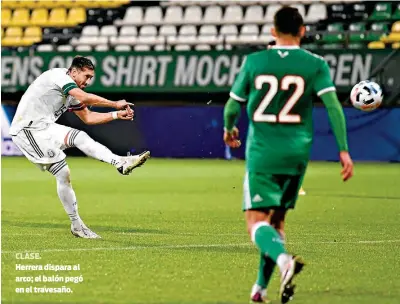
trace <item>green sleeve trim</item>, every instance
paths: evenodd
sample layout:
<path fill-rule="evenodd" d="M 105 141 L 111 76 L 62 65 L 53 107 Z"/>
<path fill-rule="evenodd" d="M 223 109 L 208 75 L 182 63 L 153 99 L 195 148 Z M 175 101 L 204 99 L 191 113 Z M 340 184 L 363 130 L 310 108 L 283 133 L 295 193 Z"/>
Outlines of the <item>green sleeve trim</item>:
<path fill-rule="evenodd" d="M 75 84 L 77 83 L 67 83 L 67 84 L 63 86 L 62 90 L 64 95 L 66 95 L 70 92 L 69 91 L 75 88 L 77 88 L 79 87 Z"/>
<path fill-rule="evenodd" d="M 339 101 L 335 92 L 330 91 L 320 96 L 327 110 L 330 122 L 335 138 L 340 151 L 348 151 L 348 147 L 346 126 L 345 115 L 344 117 L 343 109 Z"/>
<path fill-rule="evenodd" d="M 232 98 L 229 98 L 229 99 L 224 108 L 224 128 L 230 132 L 235 126 L 238 121 L 239 117 L 240 117 L 241 107 L 239 102 Z"/>

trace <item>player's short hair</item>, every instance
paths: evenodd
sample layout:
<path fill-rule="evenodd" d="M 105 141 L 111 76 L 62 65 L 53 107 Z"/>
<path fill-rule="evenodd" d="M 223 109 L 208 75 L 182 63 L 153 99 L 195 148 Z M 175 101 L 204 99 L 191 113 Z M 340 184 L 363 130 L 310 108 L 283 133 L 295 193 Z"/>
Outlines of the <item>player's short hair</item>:
<path fill-rule="evenodd" d="M 288 6 L 284 6 L 277 11 L 274 17 L 274 26 L 277 32 L 284 34 L 289 34 L 293 36 L 298 36 L 301 28 L 304 24 L 303 19 L 297 8 L 292 7 Z"/>
<path fill-rule="evenodd" d="M 73 68 L 75 68 L 81 70 L 84 68 L 91 69 L 89 70 L 94 70 L 95 68 L 95 67 L 92 61 L 89 59 L 85 57 L 81 56 L 75 56 L 73 60 L 69 69 L 69 71 Z"/>

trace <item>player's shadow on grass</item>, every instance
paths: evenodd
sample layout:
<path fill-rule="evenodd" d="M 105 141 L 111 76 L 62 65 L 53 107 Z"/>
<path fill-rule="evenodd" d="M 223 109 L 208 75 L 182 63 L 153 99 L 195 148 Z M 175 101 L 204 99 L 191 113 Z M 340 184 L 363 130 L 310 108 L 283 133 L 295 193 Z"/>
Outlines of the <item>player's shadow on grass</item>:
<path fill-rule="evenodd" d="M 2 220 L 2 224 L 16 227 L 31 228 L 59 229 L 64 229 L 69 228 L 69 224 L 63 223 L 59 223 L 37 222 L 18 222 L 14 221 Z M 141 229 L 124 227 L 106 226 L 100 226 L 94 225 L 89 227 L 96 231 L 108 232 L 131 233 L 140 233 L 165 234 L 165 232 L 159 230 L 153 229 Z"/>

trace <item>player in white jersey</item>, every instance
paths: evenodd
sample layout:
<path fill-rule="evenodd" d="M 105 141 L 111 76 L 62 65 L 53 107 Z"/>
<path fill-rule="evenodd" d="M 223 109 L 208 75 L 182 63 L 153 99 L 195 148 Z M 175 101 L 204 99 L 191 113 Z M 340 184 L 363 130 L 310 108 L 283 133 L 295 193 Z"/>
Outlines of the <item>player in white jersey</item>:
<path fill-rule="evenodd" d="M 76 147 L 87 155 L 112 165 L 123 175 L 129 175 L 133 169 L 142 165 L 150 157 L 150 152 L 146 151 L 138 155 L 124 157 L 113 154 L 108 148 L 95 141 L 82 131 L 58 124 L 55 121 L 67 110 L 73 111 L 85 124 L 101 124 L 109 122 L 115 119 L 132 120 L 134 115 L 133 111 L 125 100 L 114 102 L 93 94 L 82 91 L 90 82 L 94 75 L 94 65 L 90 60 L 84 57 L 79 56 L 74 58 L 69 69 L 57 68 L 51 69 L 43 73 L 28 87 L 19 104 L 10 128 L 10 134 L 14 142 L 28 159 L 44 171 L 48 171 L 55 176 L 57 183 L 57 189 L 58 195 L 71 221 L 71 231 L 74 236 L 85 238 L 101 238 L 83 223 L 78 213 L 76 196 L 70 181 L 70 171 L 65 160 L 66 156 L 63 150 L 70 147 Z M 86 106 L 93 106 L 111 107 L 119 110 L 109 113 L 91 112 Z"/>

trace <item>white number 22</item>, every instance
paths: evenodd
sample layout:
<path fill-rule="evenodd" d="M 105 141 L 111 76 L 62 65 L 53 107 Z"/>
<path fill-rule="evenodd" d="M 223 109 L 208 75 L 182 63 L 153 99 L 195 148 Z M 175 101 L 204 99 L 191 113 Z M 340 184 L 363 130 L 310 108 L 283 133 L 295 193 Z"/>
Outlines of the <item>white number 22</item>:
<path fill-rule="evenodd" d="M 265 110 L 271 102 L 274 97 L 277 93 L 279 88 L 279 84 L 278 80 L 275 76 L 271 75 L 258 75 L 255 80 L 255 86 L 258 90 L 262 89 L 263 85 L 266 83 L 270 85 L 270 88 L 258 107 L 255 111 L 252 119 L 256 122 L 281 123 L 300 123 L 301 119 L 300 115 L 294 114 L 288 114 L 293 107 L 298 101 L 304 93 L 304 89 L 305 83 L 303 78 L 299 76 L 293 75 L 289 75 L 282 78 L 280 90 L 288 90 L 291 84 L 294 84 L 296 87 L 294 92 L 287 101 L 281 110 L 278 115 L 272 114 L 264 114 Z"/>

